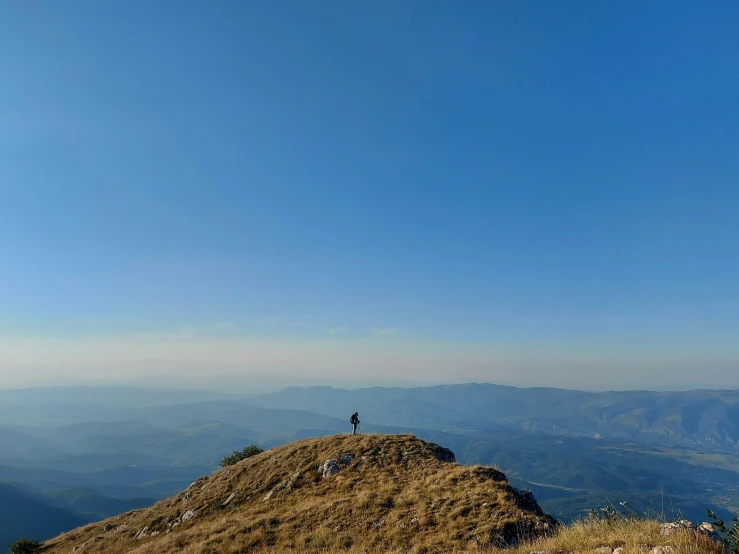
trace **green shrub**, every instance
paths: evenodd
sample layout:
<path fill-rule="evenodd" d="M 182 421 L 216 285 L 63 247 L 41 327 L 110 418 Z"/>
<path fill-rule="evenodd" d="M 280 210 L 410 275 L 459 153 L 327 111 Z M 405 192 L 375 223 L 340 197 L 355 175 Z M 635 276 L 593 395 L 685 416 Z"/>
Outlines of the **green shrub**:
<path fill-rule="evenodd" d="M 36 540 L 24 538 L 20 538 L 10 545 L 8 552 L 8 554 L 29 554 L 34 552 L 38 550 L 42 545 L 42 543 Z"/>
<path fill-rule="evenodd" d="M 722 539 L 729 551 L 733 554 L 739 554 L 739 516 L 735 516 L 728 524 L 717 517 L 713 511 L 709 509 L 707 512 L 708 516 L 713 520 L 713 523 L 722 535 Z"/>
<path fill-rule="evenodd" d="M 221 462 L 221 467 L 226 467 L 232 465 L 262 452 L 264 451 L 256 445 L 253 444 L 246 447 L 241 451 L 235 451 L 231 454 L 223 458 Z"/>
<path fill-rule="evenodd" d="M 590 509 L 587 517 L 591 520 L 600 520 L 612 523 L 623 521 L 633 521 L 641 519 L 633 510 L 627 501 L 618 502 L 622 508 L 620 510 L 610 503 L 599 510 Z"/>

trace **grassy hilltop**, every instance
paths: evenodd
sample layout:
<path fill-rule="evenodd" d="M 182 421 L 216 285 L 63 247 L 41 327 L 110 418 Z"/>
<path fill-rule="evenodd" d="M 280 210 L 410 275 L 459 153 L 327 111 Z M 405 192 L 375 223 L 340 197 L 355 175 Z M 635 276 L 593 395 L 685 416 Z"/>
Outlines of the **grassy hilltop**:
<path fill-rule="evenodd" d="M 561 529 L 552 518 L 543 513 L 532 496 L 510 486 L 504 474 L 491 467 L 457 465 L 451 451 L 408 435 L 368 435 L 360 436 L 338 436 L 304 440 L 261 453 L 202 478 L 177 495 L 145 509 L 136 510 L 72 531 L 47 542 L 43 552 L 167 554 L 171 553 L 310 552 L 480 552 L 505 548 L 510 552 L 528 554 L 533 551 L 560 552 L 589 552 L 601 546 L 625 547 L 623 553 L 644 552 L 644 547 L 671 543 L 679 554 L 717 553 L 721 551 L 706 539 L 683 534 L 661 538 L 657 522 L 615 523 L 594 522 Z"/>

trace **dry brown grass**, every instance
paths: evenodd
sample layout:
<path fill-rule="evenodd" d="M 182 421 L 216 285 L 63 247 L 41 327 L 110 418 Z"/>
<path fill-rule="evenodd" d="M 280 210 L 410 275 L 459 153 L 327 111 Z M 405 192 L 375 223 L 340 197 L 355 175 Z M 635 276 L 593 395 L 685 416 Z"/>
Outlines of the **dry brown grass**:
<path fill-rule="evenodd" d="M 649 522 L 607 524 L 601 521 L 575 525 L 555 531 L 554 522 L 509 486 L 503 474 L 491 467 L 465 467 L 438 460 L 436 446 L 409 436 L 366 435 L 362 436 L 339 436 L 301 441 L 263 453 L 197 481 L 189 490 L 146 509 L 138 510 L 69 532 L 46 543 L 45 552 L 114 553 L 159 554 L 181 553 L 190 554 L 261 552 L 341 553 L 378 552 L 469 552 L 496 551 L 495 546 L 517 537 L 527 542 L 524 546 L 507 550 L 513 554 L 529 554 L 533 549 L 554 552 L 586 552 L 603 545 L 627 547 L 624 554 L 640 552 L 638 545 L 670 544 L 678 548 L 677 554 L 719 553 L 686 537 L 666 539 L 659 537 L 657 523 Z M 354 457 L 338 474 L 325 478 L 316 470 L 326 459 L 349 453 Z M 197 519 L 171 527 L 187 510 L 196 510 Z M 233 500 L 223 507 L 226 498 L 238 490 Z M 146 527 L 145 537 L 135 538 Z"/>
<path fill-rule="evenodd" d="M 660 522 L 652 520 L 620 521 L 612 522 L 587 520 L 559 528 L 556 534 L 529 542 L 524 546 L 509 550 L 510 554 L 529 554 L 533 551 L 543 551 L 551 554 L 564 553 L 589 554 L 599 547 L 608 546 L 612 548 L 623 547 L 623 554 L 645 554 L 656 546 L 673 546 L 675 554 L 719 554 L 723 552 L 722 547 L 705 536 L 697 533 L 681 532 L 664 537 L 660 535 Z"/>

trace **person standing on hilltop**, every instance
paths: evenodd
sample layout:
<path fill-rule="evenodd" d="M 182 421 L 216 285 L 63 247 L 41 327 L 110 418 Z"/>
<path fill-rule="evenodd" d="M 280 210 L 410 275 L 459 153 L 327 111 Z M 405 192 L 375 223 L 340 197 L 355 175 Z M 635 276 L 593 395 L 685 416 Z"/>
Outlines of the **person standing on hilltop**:
<path fill-rule="evenodd" d="M 358 412 L 356 412 L 351 416 L 350 421 L 351 425 L 352 423 L 353 429 L 353 433 L 351 434 L 356 435 L 357 433 L 357 428 L 360 422 L 359 418 L 358 417 Z"/>

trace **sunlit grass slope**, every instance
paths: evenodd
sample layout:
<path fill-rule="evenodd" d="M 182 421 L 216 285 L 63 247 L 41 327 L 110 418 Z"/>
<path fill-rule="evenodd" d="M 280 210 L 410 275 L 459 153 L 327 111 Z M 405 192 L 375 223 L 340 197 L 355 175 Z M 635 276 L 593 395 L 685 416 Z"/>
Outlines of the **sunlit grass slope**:
<path fill-rule="evenodd" d="M 148 509 L 137 510 L 69 532 L 46 543 L 45 552 L 168 554 L 176 553 L 308 552 L 312 553 L 409 552 L 481 552 L 505 548 L 513 554 L 528 554 L 533 551 L 552 553 L 589 553 L 601 546 L 624 547 L 623 554 L 642 553 L 657 545 L 672 544 L 676 554 L 720 553 L 709 540 L 689 535 L 660 537 L 658 522 L 590 522 L 561 528 L 540 510 L 533 498 L 511 487 L 502 473 L 491 467 L 465 467 L 454 463 L 451 451 L 408 435 L 367 435 L 363 436 L 338 436 L 300 441 L 262 453 L 196 481 L 185 491 Z"/>
<path fill-rule="evenodd" d="M 125 552 L 166 554 L 172 552 L 239 552 L 273 546 L 281 550 L 339 550 L 354 547 L 381 550 L 400 548 L 428 548 L 435 551 L 507 543 L 522 535 L 537 535 L 554 526 L 554 520 L 544 515 L 533 500 L 510 487 L 502 473 L 492 468 L 459 466 L 449 451 L 411 436 L 366 435 L 362 436 L 337 436 L 301 441 L 268 451 L 203 478 L 178 495 L 146 509 L 138 510 L 72 531 L 48 542 L 49 552 Z M 335 460 L 338 464 L 325 471 L 326 459 Z"/>

